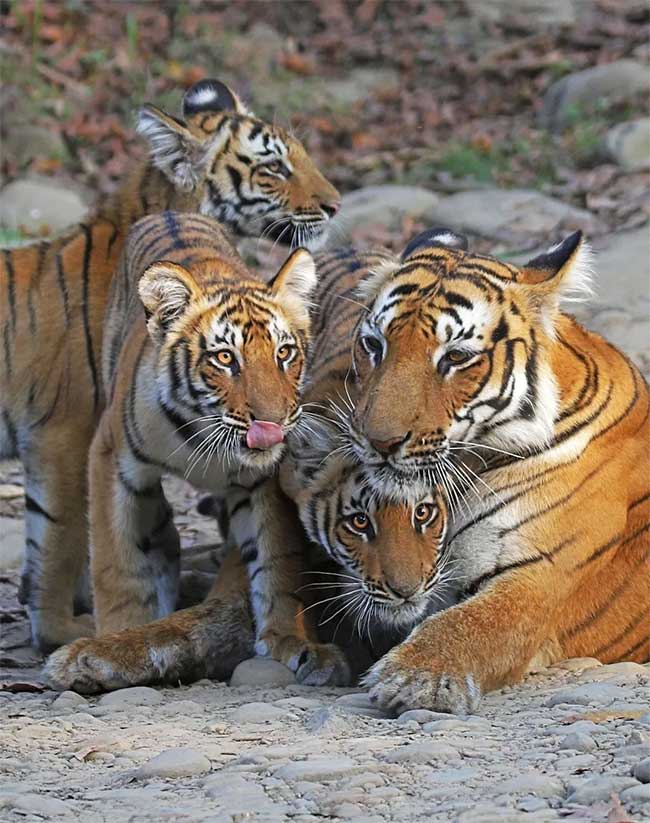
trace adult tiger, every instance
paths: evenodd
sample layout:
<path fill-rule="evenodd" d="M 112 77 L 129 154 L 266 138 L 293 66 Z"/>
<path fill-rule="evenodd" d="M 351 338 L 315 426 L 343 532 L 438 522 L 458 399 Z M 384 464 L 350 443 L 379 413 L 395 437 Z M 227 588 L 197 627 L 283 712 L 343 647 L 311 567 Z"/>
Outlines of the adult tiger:
<path fill-rule="evenodd" d="M 559 309 L 562 299 L 589 294 L 590 253 L 579 232 L 519 268 L 466 250 L 466 241 L 452 232 L 433 231 L 414 239 L 400 258 L 379 268 L 361 284 L 361 293 L 373 305 L 364 315 L 355 341 L 356 401 L 345 423 L 344 444 L 367 469 L 376 492 L 399 496 L 421 494 L 436 479 L 466 490 L 452 517 L 449 549 L 464 579 L 461 603 L 427 619 L 371 669 L 366 679 L 372 697 L 385 706 L 428 707 L 457 712 L 473 711 L 483 692 L 517 681 L 530 666 L 573 656 L 591 656 L 606 661 L 650 659 L 650 406 L 648 386 L 636 367 L 618 350 Z"/>
<path fill-rule="evenodd" d="M 73 616 L 74 595 L 86 554 L 85 506 L 69 504 L 86 498 L 87 451 L 105 398 L 100 377 L 102 326 L 110 284 L 130 226 L 143 215 L 170 209 L 199 212 L 215 217 L 232 233 L 258 235 L 274 229 L 285 241 L 317 245 L 325 236 L 329 219 L 338 209 L 339 195 L 314 166 L 300 143 L 281 129 L 254 117 L 231 90 L 216 80 L 203 80 L 185 92 L 182 121 L 148 104 L 139 113 L 138 129 L 149 142 L 149 157 L 133 169 L 118 192 L 98 209 L 97 216 L 57 239 L 0 254 L 0 326 L 3 332 L 0 372 L 0 457 L 20 457 L 25 468 L 26 550 L 20 598 L 29 608 L 33 642 L 45 651 L 93 631 L 89 616 Z"/>

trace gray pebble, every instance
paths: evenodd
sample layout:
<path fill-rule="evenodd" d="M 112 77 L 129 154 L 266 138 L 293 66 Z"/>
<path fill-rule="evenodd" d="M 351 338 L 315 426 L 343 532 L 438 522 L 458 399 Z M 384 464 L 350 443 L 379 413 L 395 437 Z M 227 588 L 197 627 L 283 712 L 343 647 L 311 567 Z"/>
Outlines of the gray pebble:
<path fill-rule="evenodd" d="M 295 676 L 286 666 L 272 659 L 261 657 L 256 657 L 242 662 L 235 668 L 230 681 L 230 687 L 251 686 L 284 686 L 295 683 Z"/>
<path fill-rule="evenodd" d="M 550 697 L 544 705 L 551 707 L 561 704 L 590 705 L 605 707 L 610 705 L 616 700 L 627 699 L 628 695 L 621 687 L 605 682 L 596 682 L 579 686 L 575 688 L 561 690 Z"/>
<path fill-rule="evenodd" d="M 136 686 L 115 691 L 104 695 L 100 698 L 99 703 L 101 707 L 121 710 L 122 709 L 133 706 L 152 706 L 162 704 L 164 699 L 160 692 L 149 687 L 141 686 Z"/>
<path fill-rule="evenodd" d="M 398 747 L 387 753 L 384 758 L 388 763 L 426 763 L 439 760 L 446 761 L 461 758 L 458 750 L 444 743 L 436 741 L 430 742 L 417 742 Z"/>
<path fill-rule="evenodd" d="M 344 756 L 338 757 L 323 757 L 302 761 L 295 761 L 282 765 L 273 773 L 275 777 L 286 781 L 299 780 L 315 781 L 340 777 L 350 773 L 359 767 L 352 759 Z"/>
<path fill-rule="evenodd" d="M 56 798 L 44 795 L 27 793 L 23 794 L 11 794 L 0 795 L 0 809 L 9 809 L 17 812 L 22 816 L 24 814 L 36 815 L 39 817 L 49 819 L 53 817 L 68 816 L 72 811 L 69 805 Z"/>
<path fill-rule="evenodd" d="M 233 711 L 231 717 L 233 722 L 238 723 L 267 723 L 282 718 L 286 718 L 290 712 L 285 708 L 262 702 L 252 702 L 243 704 Z"/>
<path fill-rule="evenodd" d="M 632 786 L 622 791 L 620 795 L 621 799 L 626 803 L 632 803 L 640 805 L 644 805 L 650 803 L 650 784 Z"/>
<path fill-rule="evenodd" d="M 211 765 L 207 757 L 197 750 L 190 748 L 174 748 L 162 752 L 141 765 L 136 771 L 136 776 L 142 779 L 154 777 L 170 778 L 194 776 L 204 774 L 210 771 Z"/>
<path fill-rule="evenodd" d="M 396 722 L 399 725 L 405 724 L 410 721 L 414 721 L 420 724 L 428 723 L 440 719 L 449 719 L 451 715 L 447 714 L 423 709 L 416 709 L 414 710 L 407 710 L 400 715 Z"/>
<path fill-rule="evenodd" d="M 64 691 L 54 700 L 51 707 L 56 710 L 67 709 L 76 709 L 82 706 L 87 706 L 88 704 L 87 700 L 81 695 L 71 691 Z"/>
<path fill-rule="evenodd" d="M 645 784 L 650 784 L 650 757 L 647 757 L 637 763 L 633 768 L 632 773 L 636 779 Z"/>
<path fill-rule="evenodd" d="M 525 774 L 519 775 L 496 785 L 494 789 L 495 793 L 500 794 L 532 794 L 539 797 L 558 797 L 564 795 L 564 786 L 560 780 L 546 775 L 534 772 L 530 772 Z"/>
<path fill-rule="evenodd" d="M 573 732 L 562 739 L 559 744 L 559 749 L 568 749 L 583 752 L 589 752 L 596 748 L 597 745 L 593 738 L 587 734 L 579 732 Z"/>
<path fill-rule="evenodd" d="M 600 775 L 572 784 L 567 798 L 568 802 L 587 805 L 600 801 L 608 800 L 611 794 L 621 792 L 630 787 L 639 785 L 635 779 L 631 777 L 604 775 Z"/>

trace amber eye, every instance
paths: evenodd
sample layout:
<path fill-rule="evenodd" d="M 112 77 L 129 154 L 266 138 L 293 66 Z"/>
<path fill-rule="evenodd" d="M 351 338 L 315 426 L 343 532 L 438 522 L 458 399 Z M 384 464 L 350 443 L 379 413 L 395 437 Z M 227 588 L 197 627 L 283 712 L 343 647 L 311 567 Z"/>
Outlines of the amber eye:
<path fill-rule="evenodd" d="M 285 363 L 289 362 L 292 358 L 295 352 L 295 347 L 289 344 L 284 344 L 278 348 L 277 353 L 278 362 Z"/>
<path fill-rule="evenodd" d="M 214 356 L 218 364 L 222 365 L 227 367 L 232 365 L 234 361 L 234 356 L 232 352 L 226 349 L 224 349 L 216 352 Z"/>
<path fill-rule="evenodd" d="M 459 350 L 453 350 L 446 353 L 445 357 L 450 363 L 456 365 L 465 362 L 470 359 L 473 355 L 473 353 L 465 351 Z"/>
<path fill-rule="evenodd" d="M 350 517 L 350 522 L 353 528 L 359 532 L 363 532 L 367 530 L 369 526 L 370 522 L 368 517 L 364 513 L 358 512 Z"/>
<path fill-rule="evenodd" d="M 272 173 L 277 174 L 281 174 L 285 177 L 287 173 L 287 169 L 281 161 L 275 161 L 265 165 L 263 168 Z"/>
<path fill-rule="evenodd" d="M 414 520 L 416 525 L 423 525 L 427 523 L 432 519 L 434 512 L 434 506 L 429 503 L 419 503 L 414 511 Z"/>

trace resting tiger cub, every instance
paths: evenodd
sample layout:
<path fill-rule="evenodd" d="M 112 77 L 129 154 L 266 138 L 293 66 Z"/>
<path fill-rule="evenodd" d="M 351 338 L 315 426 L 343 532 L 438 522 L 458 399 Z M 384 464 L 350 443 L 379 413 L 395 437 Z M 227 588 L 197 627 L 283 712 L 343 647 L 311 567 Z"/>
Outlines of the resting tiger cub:
<path fill-rule="evenodd" d="M 282 484 L 296 502 L 306 534 L 314 541 L 309 568 L 313 574 L 302 578 L 299 566 L 283 569 L 283 578 L 272 581 L 276 599 L 289 578 L 306 606 L 301 616 L 299 600 L 293 605 L 311 638 L 317 622 L 320 642 L 338 641 L 346 651 L 350 669 L 358 675 L 385 650 L 403 638 L 411 627 L 444 601 L 453 564 L 443 554 L 448 512 L 440 490 L 427 491 L 420 500 L 406 503 L 384 499 L 370 491 L 365 471 L 340 453 L 328 454 L 336 448 L 337 414 L 327 406 L 345 395 L 345 382 L 350 370 L 350 340 L 359 317 L 361 303 L 346 298 L 346 293 L 354 294 L 358 279 L 351 274 L 335 283 L 317 285 L 318 305 L 315 322 L 319 329 L 304 408 L 305 427 L 289 434 L 290 456 L 282 463 Z M 237 663 L 253 654 L 254 640 L 248 591 L 252 587 L 254 604 L 258 587 L 264 579 L 264 570 L 249 569 L 250 583 L 236 554 L 231 552 L 206 602 L 155 622 L 93 639 L 81 639 L 51 655 L 45 672 L 53 686 L 91 692 L 144 683 L 188 681 L 200 677 L 228 677 Z M 321 653 L 283 660 L 295 670 L 301 683 L 348 682 L 347 666 L 324 648 Z M 277 494 L 254 544 L 244 544 L 243 560 L 253 549 L 260 550 L 260 535 L 288 526 L 290 545 L 300 547 L 305 538 L 290 527 L 296 511 Z M 237 534 L 243 530 L 252 517 L 248 492 L 241 486 L 228 499 L 230 522 Z M 108 576 L 111 568 L 110 555 L 104 552 Z M 325 407 L 326 416 L 306 409 Z M 360 641 L 370 636 L 372 645 Z M 261 618 L 255 608 L 255 623 Z"/>
<path fill-rule="evenodd" d="M 203 80 L 185 92 L 182 121 L 148 104 L 139 113 L 138 129 L 149 143 L 149 157 L 133 169 L 118 192 L 99 208 L 97 215 L 60 238 L 0 253 L 0 325 L 3 335 L 0 369 L 0 457 L 20 457 L 25 469 L 26 551 L 20 598 L 29 608 L 33 642 L 45 651 L 94 631 L 88 615 L 73 617 L 74 594 L 85 560 L 87 546 L 85 508 L 88 446 L 105 401 L 100 375 L 102 328 L 110 284 L 130 226 L 141 216 L 169 209 L 200 212 L 218 219 L 230 232 L 257 236 L 275 229 L 286 242 L 316 245 L 325 237 L 328 221 L 339 207 L 339 195 L 314 166 L 301 144 L 280 128 L 255 118 L 228 87 L 215 80 Z"/>

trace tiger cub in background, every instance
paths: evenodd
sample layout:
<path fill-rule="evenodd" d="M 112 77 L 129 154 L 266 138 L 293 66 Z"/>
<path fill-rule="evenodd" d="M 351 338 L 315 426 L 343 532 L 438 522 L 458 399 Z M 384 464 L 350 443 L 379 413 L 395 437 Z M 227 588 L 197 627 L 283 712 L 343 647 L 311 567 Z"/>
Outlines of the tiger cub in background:
<path fill-rule="evenodd" d="M 0 327 L 4 330 L 0 368 L 0 458 L 19 457 L 25 469 L 26 552 L 19 598 L 29 609 L 33 642 L 45 651 L 94 631 L 89 615 L 73 616 L 73 601 L 86 556 L 87 452 L 105 400 L 100 373 L 104 313 L 113 276 L 130 226 L 141 216 L 170 209 L 202 213 L 216 218 L 232 234 L 259 236 L 274 229 L 285 243 L 317 246 L 326 236 L 329 219 L 338 211 L 340 196 L 315 167 L 301 144 L 284 130 L 254 117 L 228 87 L 216 80 L 202 80 L 184 93 L 182 121 L 149 104 L 139 112 L 138 129 L 149 144 L 148 158 L 135 166 L 121 187 L 93 217 L 57 239 L 0 253 Z M 174 228 L 162 223 L 161 234 Z"/>

